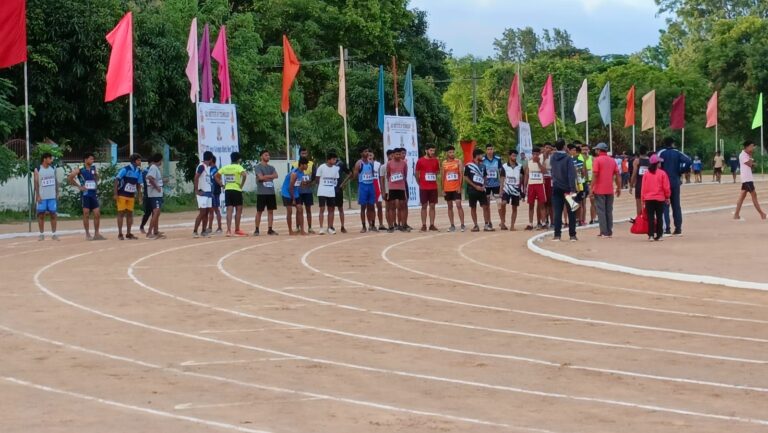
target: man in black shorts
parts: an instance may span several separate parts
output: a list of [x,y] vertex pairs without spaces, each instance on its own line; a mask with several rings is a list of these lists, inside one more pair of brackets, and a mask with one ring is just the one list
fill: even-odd
[[[502,166],[501,173],[501,183],[503,190],[501,198],[500,212],[501,220],[500,229],[514,231],[519,206],[523,190],[522,181],[524,177],[524,172],[523,168],[517,161],[518,152],[515,150],[510,150],[509,155],[508,162]],[[510,225],[508,228],[505,223],[506,215],[506,204],[511,205],[511,214]]]
[[274,183],[278,176],[275,168],[269,164],[270,158],[269,151],[263,150],[260,155],[261,161],[254,169],[257,186],[256,190],[257,194],[257,211],[255,219],[255,228],[254,237],[260,234],[259,228],[263,211],[266,209],[268,213],[268,235],[277,235],[278,233],[273,230],[273,225],[274,211],[277,207]]
[[753,203],[755,208],[763,221],[768,217],[762,209],[758,201],[753,179],[753,168],[757,165],[752,157],[756,145],[751,141],[746,141],[742,144],[744,149],[739,156],[740,168],[742,184],[741,190],[737,202],[736,208],[734,215],[734,220],[741,220],[740,211],[747,194],[750,194]]
[[471,232],[480,232],[477,220],[477,211],[476,209],[478,202],[483,209],[484,225],[484,231],[495,231],[490,224],[490,217],[489,198],[486,194],[485,184],[486,178],[486,170],[483,163],[484,153],[480,148],[473,151],[473,162],[465,166],[464,171],[464,177],[468,187],[468,196],[471,215],[474,225]]
[[344,193],[342,183],[352,174],[347,164],[342,159],[338,158],[335,165],[339,167],[339,180],[340,180],[335,189],[335,206],[338,210],[341,227],[340,228],[341,233],[348,233],[345,227],[344,200]]

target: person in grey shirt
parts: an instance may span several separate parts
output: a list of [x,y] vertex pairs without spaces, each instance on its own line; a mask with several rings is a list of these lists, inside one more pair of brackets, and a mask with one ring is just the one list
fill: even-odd
[[147,233],[147,239],[161,239],[165,237],[158,229],[159,225],[159,219],[163,202],[163,180],[160,168],[162,164],[162,155],[158,153],[150,157],[150,166],[147,172],[147,195],[150,202],[150,207],[152,210],[152,215]]
[[255,229],[254,236],[260,235],[259,228],[263,211],[266,209],[268,214],[268,235],[277,235],[278,233],[273,230],[273,216],[274,211],[277,207],[274,184],[278,176],[275,168],[269,164],[270,159],[270,155],[267,150],[263,150],[260,155],[260,161],[254,169],[256,177],[257,207],[257,211],[255,219]]
[[53,240],[59,240],[56,230],[57,226],[57,214],[58,182],[56,176],[56,169],[52,166],[53,158],[51,153],[42,153],[41,160],[41,165],[35,169],[34,174],[36,206],[36,212],[38,217],[39,233],[39,241],[45,240],[44,233],[45,213],[49,214],[51,223],[52,237]]

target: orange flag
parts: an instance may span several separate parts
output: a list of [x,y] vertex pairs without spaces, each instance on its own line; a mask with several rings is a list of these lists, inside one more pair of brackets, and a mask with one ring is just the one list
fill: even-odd
[[718,92],[714,92],[707,105],[706,116],[706,128],[717,126],[718,122]]
[[626,101],[627,103],[625,111],[625,127],[634,126],[636,122],[635,109],[635,87],[633,84],[627,94]]
[[284,34],[283,39],[283,68],[282,91],[281,111],[286,114],[290,108],[290,90],[300,67],[300,63],[293,50],[287,37]]
[[106,39],[112,47],[106,77],[106,85],[105,102],[109,102],[120,96],[133,93],[133,46],[132,23],[132,13],[128,12],[111,32],[106,35]]

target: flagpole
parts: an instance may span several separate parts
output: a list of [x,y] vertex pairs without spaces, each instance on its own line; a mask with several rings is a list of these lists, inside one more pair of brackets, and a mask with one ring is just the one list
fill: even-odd
[[286,157],[289,168],[291,163],[290,154],[290,147],[289,126],[289,113],[287,110],[285,113],[285,123],[286,145]]
[[685,129],[684,127],[682,128],[681,145],[682,149],[682,153],[685,153]]
[[632,146],[633,154],[637,153],[636,152],[635,137],[635,126],[633,123],[632,128]]
[[653,141],[654,151],[655,153],[657,148],[656,141],[656,127],[654,123],[653,132]]
[[396,58],[395,56],[392,56],[393,79],[394,93],[395,115],[399,117],[399,106],[397,73]]
[[610,150],[613,155],[612,133],[612,122],[608,124],[609,128],[609,136]]
[[557,142],[558,138],[558,136],[557,123],[555,118],[554,125],[555,139]]
[[718,150],[718,124],[716,124],[715,127],[715,154]]
[[563,133],[566,134],[567,127],[566,126],[564,106],[565,106],[564,93],[563,85],[561,83],[560,90],[561,111],[561,117],[563,120],[564,124],[563,129]]
[[29,113],[28,82],[28,72],[27,63],[25,60],[24,65],[24,86],[25,108],[26,145],[26,153],[28,197],[28,231],[31,232],[32,222],[32,184],[31,177],[30,154],[30,136]]
[[132,91],[129,95],[129,153],[131,156],[134,152],[134,144],[133,121],[133,95]]

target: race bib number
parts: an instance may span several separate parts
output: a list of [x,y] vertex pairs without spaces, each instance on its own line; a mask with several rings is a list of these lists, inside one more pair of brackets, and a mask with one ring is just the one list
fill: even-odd
[[516,177],[506,177],[505,179],[505,183],[510,186],[518,186],[519,184],[519,179]]
[[533,180],[542,180],[542,173],[538,172],[531,172],[530,175],[530,179]]
[[337,181],[337,179],[335,178],[322,178],[322,185],[328,187],[336,187]]
[[265,188],[272,188],[274,187],[274,183],[271,181],[266,181],[262,183]]
[[97,187],[96,182],[93,180],[86,180],[85,183],[84,187],[88,190],[95,190]]
[[395,173],[390,176],[390,181],[392,182],[396,182],[404,180],[402,179],[404,178],[402,173]]
[[294,187],[300,187],[302,183],[302,181],[300,180],[296,180],[294,184]]
[[425,176],[425,180],[429,182],[436,182],[437,178],[436,174],[434,173],[426,173]]
[[473,177],[473,181],[478,184],[483,184],[484,182],[484,178],[480,175],[474,175]]
[[41,187],[45,187],[54,186],[55,184],[55,178],[49,177],[47,178],[42,178],[40,181],[40,183]]
[[125,184],[124,189],[125,192],[130,193],[134,193],[138,190],[137,189],[135,184]]
[[647,171],[648,170],[647,167],[643,166],[638,168],[638,175],[641,176],[643,176]]
[[497,171],[493,170],[489,171],[488,170],[487,178],[490,179],[494,179],[498,178],[498,174]]
[[446,180],[449,181],[458,181],[459,179],[459,174],[454,172],[452,172],[446,174]]
[[368,181],[372,181],[373,179],[373,175],[369,173],[363,173],[362,176],[362,180],[367,182]]
[[234,183],[235,181],[235,175],[231,175],[227,174],[229,175],[223,175],[223,180],[225,184]]
[[302,179],[304,183],[305,182],[310,182],[311,180],[311,176],[307,175],[304,175]]

